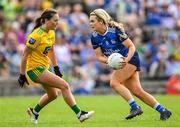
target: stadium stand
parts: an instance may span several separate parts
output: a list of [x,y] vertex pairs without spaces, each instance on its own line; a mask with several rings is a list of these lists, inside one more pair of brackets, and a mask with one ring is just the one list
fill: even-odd
[[[56,53],[58,57],[58,62],[63,71],[66,80],[72,84],[72,88],[74,92],[77,88],[83,88],[91,94],[104,93],[111,93],[107,86],[108,86],[108,78],[103,78],[103,73],[108,76],[110,72],[107,68],[103,69],[101,64],[97,62],[91,47],[89,37],[90,31],[88,23],[89,23],[88,18],[90,11],[96,8],[102,8],[108,11],[114,19],[124,24],[125,29],[130,37],[133,41],[140,55],[142,68],[141,69],[141,78],[143,86],[150,92],[155,93],[165,93],[165,86],[168,78],[172,76],[177,69],[180,69],[180,45],[179,41],[180,33],[180,0],[162,0],[158,1],[146,0],[87,0],[83,1],[83,0],[30,0],[15,0],[8,3],[8,0],[1,0],[0,3],[0,89],[0,95],[15,95],[22,94],[24,95],[36,93],[42,93],[38,89],[30,90],[28,92],[24,89],[17,89],[16,76],[18,76],[19,72],[20,61],[25,44],[26,37],[31,31],[34,25],[33,21],[41,11],[47,8],[53,8],[57,9],[61,18],[57,30]],[[87,82],[83,83],[83,77],[88,70],[89,73]],[[90,72],[89,68],[93,69]]]

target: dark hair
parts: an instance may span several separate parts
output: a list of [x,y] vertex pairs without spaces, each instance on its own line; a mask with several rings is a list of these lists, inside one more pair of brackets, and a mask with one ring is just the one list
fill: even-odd
[[45,23],[45,19],[46,19],[50,20],[56,13],[57,15],[57,11],[53,9],[46,9],[41,15],[40,17],[35,20],[35,25],[33,29],[33,30],[39,27],[43,24]]

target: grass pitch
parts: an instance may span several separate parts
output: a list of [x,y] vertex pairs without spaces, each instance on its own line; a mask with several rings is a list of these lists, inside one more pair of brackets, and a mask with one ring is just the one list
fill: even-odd
[[[138,100],[137,101],[142,108],[144,112],[142,115],[135,118],[131,120],[125,120],[125,116],[129,113],[129,107],[127,103],[119,96],[115,95],[107,95],[105,96],[77,96],[75,97],[79,105],[84,110],[95,110],[94,116],[90,119],[83,123],[80,123],[77,119],[75,115],[70,108],[66,105],[61,96],[53,102],[44,108],[40,113],[39,122],[36,126],[39,127],[180,127],[180,96],[155,96],[157,100],[172,111],[173,113],[172,117],[166,121],[161,121],[159,118],[159,113],[154,110]],[[31,124],[29,116],[26,113],[26,109],[31,106],[33,107],[37,102],[41,96],[34,96],[32,97],[0,97],[0,127],[33,127],[36,125]]]

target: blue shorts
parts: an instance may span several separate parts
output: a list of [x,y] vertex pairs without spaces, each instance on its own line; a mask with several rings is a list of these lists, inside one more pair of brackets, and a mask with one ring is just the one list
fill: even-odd
[[140,71],[140,61],[139,54],[135,51],[134,55],[133,56],[129,62],[131,64],[137,67],[136,71]]

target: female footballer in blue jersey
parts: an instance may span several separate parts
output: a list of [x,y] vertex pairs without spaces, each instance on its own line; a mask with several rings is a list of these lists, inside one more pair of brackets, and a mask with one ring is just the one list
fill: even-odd
[[107,64],[107,59],[109,55],[115,52],[117,52],[123,55],[124,57],[124,62],[122,62],[122,68],[118,70],[113,70],[112,76],[110,82],[110,86],[128,102],[131,108],[130,112],[127,116],[126,119],[131,119],[137,116],[137,115],[141,115],[143,112],[141,108],[134,99],[132,95],[133,94],[145,103],[150,106],[156,110],[160,113],[160,119],[163,120],[167,120],[172,114],[171,112],[159,103],[157,101],[154,97],[142,89],[139,77],[140,66],[140,62],[138,54],[135,49],[133,42],[129,39],[122,26],[122,24],[116,22],[112,20],[112,19],[106,11],[102,9],[96,9],[90,13],[90,27],[92,28],[93,32],[91,38],[92,45],[96,55],[99,61],[103,63]]

